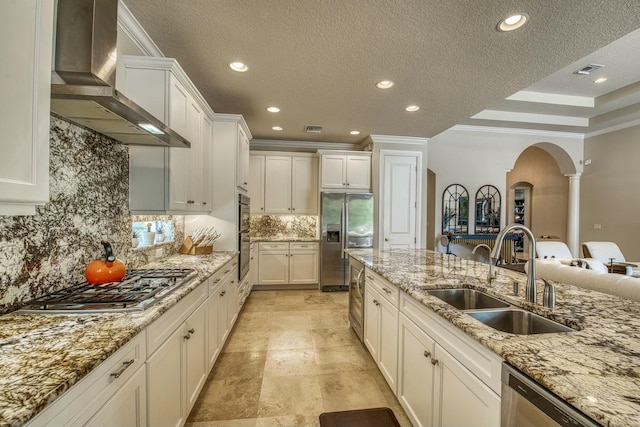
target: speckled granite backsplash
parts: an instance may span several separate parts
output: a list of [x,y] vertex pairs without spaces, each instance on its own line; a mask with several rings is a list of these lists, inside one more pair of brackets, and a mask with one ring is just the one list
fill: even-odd
[[252,215],[250,222],[250,234],[251,238],[287,237],[298,238],[318,238],[318,216],[294,215]]
[[[128,208],[128,148],[92,131],[85,130],[52,116],[50,131],[50,202],[37,208],[36,216],[0,216],[0,314],[11,311],[24,302],[52,291],[84,280],[84,268],[92,260],[102,256],[101,238],[105,238],[112,243],[116,256],[132,268],[146,264],[155,248],[132,251],[131,246],[131,218]],[[182,242],[184,235],[184,222],[182,217],[172,217],[176,222],[176,242]],[[174,253],[177,243],[164,245],[165,253]],[[158,217],[135,217],[153,219]]]

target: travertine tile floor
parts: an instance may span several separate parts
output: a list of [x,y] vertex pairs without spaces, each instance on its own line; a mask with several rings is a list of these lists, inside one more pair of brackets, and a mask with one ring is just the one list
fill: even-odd
[[319,414],[325,412],[377,407],[391,407],[402,427],[412,425],[367,351],[348,325],[347,315],[348,292],[323,292],[312,290],[286,290],[282,291],[252,291],[240,314],[235,327],[215,365],[185,425],[194,427],[213,426],[319,426]]

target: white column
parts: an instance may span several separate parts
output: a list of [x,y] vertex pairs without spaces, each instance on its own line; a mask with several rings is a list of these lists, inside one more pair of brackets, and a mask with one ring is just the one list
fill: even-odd
[[564,175],[569,178],[569,194],[568,207],[567,230],[567,244],[573,256],[578,258],[579,254],[579,216],[580,194],[580,173]]

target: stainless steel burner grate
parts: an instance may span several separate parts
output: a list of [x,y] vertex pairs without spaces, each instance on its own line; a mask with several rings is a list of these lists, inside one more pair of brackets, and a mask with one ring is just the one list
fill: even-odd
[[25,312],[63,312],[68,313],[74,311],[131,311],[144,310],[170,293],[195,276],[196,271],[192,269],[135,269],[128,271],[122,282],[113,282],[100,285],[95,285],[84,282],[64,288],[28,302],[20,311]]

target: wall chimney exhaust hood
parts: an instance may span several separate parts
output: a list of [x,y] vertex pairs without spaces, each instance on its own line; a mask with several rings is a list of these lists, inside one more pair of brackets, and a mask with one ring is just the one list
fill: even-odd
[[58,0],[54,65],[51,90],[51,111],[55,114],[84,127],[94,130],[126,144],[152,146],[175,147],[190,147],[189,141],[168,127],[154,116],[123,95],[115,89],[117,49],[117,14],[118,0]]

